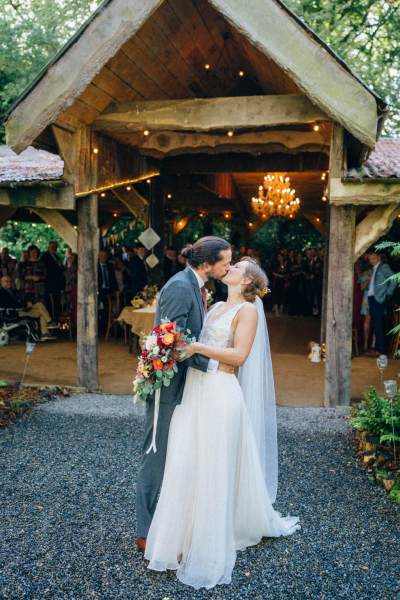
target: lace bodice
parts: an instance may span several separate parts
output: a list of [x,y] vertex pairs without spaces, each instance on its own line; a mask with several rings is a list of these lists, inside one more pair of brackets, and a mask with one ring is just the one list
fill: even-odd
[[222,306],[226,304],[225,302],[219,302],[212,306],[207,314],[199,340],[200,342],[210,346],[225,348],[227,347],[231,347],[233,343],[233,332],[231,328],[232,321],[237,313],[244,303],[237,304],[228,310]]

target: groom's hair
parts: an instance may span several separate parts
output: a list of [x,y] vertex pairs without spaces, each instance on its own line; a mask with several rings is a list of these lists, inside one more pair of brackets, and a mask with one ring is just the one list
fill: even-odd
[[213,265],[221,259],[221,251],[230,249],[230,243],[223,239],[215,236],[206,236],[198,240],[193,244],[188,244],[180,253],[186,258],[188,262],[193,268],[198,268],[201,264],[207,263]]

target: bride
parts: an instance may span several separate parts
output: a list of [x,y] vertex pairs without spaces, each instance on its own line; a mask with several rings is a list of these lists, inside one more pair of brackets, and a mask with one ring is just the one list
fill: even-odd
[[[220,362],[218,371],[205,373],[189,367],[182,402],[175,409],[171,420],[164,477],[157,506],[147,538],[145,557],[149,562],[148,568],[158,571],[175,570],[180,581],[197,589],[204,587],[209,589],[218,584],[230,584],[237,551],[256,544],[264,537],[276,537],[289,535],[300,529],[299,518],[292,516],[283,517],[271,504],[275,501],[277,473],[268,473],[268,464],[273,465],[275,457],[260,457],[260,448],[274,450],[274,444],[261,444],[245,402],[255,400],[245,393],[265,390],[266,366],[257,365],[257,357],[265,355],[265,347],[260,347],[260,331],[266,330],[265,318],[258,294],[266,287],[267,279],[261,268],[248,257],[231,266],[223,281],[228,287],[228,299],[213,306],[208,312],[199,341],[186,347],[186,357],[198,353]],[[235,373],[237,367],[242,367],[244,387],[244,394]],[[265,403],[265,398],[257,398],[260,404]],[[261,383],[255,386],[255,380]]]

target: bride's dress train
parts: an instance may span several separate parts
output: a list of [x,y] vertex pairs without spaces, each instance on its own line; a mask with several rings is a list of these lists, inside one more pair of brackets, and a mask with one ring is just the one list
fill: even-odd
[[[148,568],[160,571],[175,569],[179,580],[195,588],[211,588],[217,584],[230,583],[237,551],[258,543],[262,537],[274,537],[290,535],[300,528],[299,517],[283,516],[273,508],[268,494],[253,432],[239,383],[235,375],[224,372],[204,373],[189,367],[182,403],[176,407],[171,421],[165,470],[160,496],[147,538],[145,557],[150,561]],[[202,343],[223,347],[231,346],[231,324],[240,304],[214,320],[207,318],[201,337]]]

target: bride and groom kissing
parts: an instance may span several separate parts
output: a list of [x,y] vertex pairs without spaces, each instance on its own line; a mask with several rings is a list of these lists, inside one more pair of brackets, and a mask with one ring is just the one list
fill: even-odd
[[[151,396],[146,400],[146,422],[141,465],[136,485],[137,547],[149,562],[148,568],[156,571],[175,570],[180,581],[197,589],[230,583],[237,551],[256,544],[264,537],[276,537],[290,535],[300,528],[299,517],[281,515],[272,505],[276,498],[278,474],[275,394],[267,326],[260,296],[265,292],[268,280],[260,266],[247,256],[233,265],[230,243],[220,238],[208,235],[183,249],[188,266],[169,280],[161,290],[158,301],[155,324],[164,319],[175,321],[182,330],[189,329],[197,341],[185,347],[184,358],[178,365],[178,370],[169,387],[162,388],[156,421],[156,450],[147,451],[153,438],[155,401]],[[228,301],[215,303],[207,312],[205,284],[210,277],[222,280],[228,287]]]

